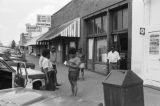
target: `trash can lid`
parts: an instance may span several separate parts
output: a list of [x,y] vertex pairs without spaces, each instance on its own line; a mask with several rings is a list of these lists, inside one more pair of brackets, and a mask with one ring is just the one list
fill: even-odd
[[109,85],[113,85],[122,87],[126,87],[135,85],[139,84],[143,84],[143,80],[132,71],[130,70],[114,70],[110,72],[108,76],[107,74],[107,78],[106,78],[103,83],[104,85],[108,84]]

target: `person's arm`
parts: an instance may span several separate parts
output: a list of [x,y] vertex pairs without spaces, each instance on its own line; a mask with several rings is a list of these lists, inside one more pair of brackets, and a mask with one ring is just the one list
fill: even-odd
[[80,58],[77,58],[75,62],[71,64],[71,67],[74,68],[79,68],[79,67],[81,63],[81,62]]
[[73,68],[78,68],[81,62],[80,63],[80,59],[78,59],[74,62],[68,61],[66,66]]

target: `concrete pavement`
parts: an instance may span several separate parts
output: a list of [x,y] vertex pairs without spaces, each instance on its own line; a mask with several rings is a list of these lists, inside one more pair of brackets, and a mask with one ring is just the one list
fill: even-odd
[[[78,93],[76,97],[71,96],[70,83],[69,85],[68,76],[68,68],[62,64],[57,64],[58,72],[58,76],[57,74],[58,80],[58,82],[62,84],[63,85],[59,87],[59,90],[54,91],[54,95],[58,96],[59,98],[59,100],[63,100],[66,106],[80,106],[80,104],[83,106],[83,102],[85,104],[84,106],[93,106],[94,103],[96,106],[100,103],[104,103],[104,99],[103,88],[102,82],[104,81],[106,77],[105,75],[101,75],[87,70],[85,70],[85,80],[81,80],[81,78],[78,82]],[[148,86],[144,86],[144,96],[145,106],[160,106],[160,90],[149,88]],[[29,55],[26,56],[26,57],[29,63],[30,62],[35,63],[37,71],[38,69],[39,71],[38,63],[38,59],[40,58],[35,56]],[[54,101],[53,99],[52,101]]]

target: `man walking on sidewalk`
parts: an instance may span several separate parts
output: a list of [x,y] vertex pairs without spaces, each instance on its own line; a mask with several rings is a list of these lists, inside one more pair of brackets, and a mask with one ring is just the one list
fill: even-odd
[[[56,61],[57,57],[56,50],[55,46],[51,46],[50,55],[50,60],[52,63],[53,68],[55,71],[55,82],[56,86],[60,86],[60,84],[58,84],[57,79],[57,72]],[[58,89],[58,88],[57,87],[57,89]]]
[[111,70],[115,70],[118,69],[119,62],[120,58],[119,53],[116,51],[114,45],[113,47],[112,45],[111,50],[108,54],[109,70],[109,73]]

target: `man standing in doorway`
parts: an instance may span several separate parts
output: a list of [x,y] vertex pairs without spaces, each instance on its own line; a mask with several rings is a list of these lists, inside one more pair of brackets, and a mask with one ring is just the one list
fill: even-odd
[[[56,50],[55,46],[51,46],[50,55],[50,60],[52,63],[53,68],[55,71],[55,82],[56,86],[60,86],[60,84],[58,84],[57,79],[57,74],[56,61],[57,57]],[[57,87],[57,89],[58,89],[58,88]]]
[[119,53],[116,51],[114,45],[113,47],[112,45],[111,50],[108,54],[109,70],[110,73],[111,70],[115,70],[119,68],[118,65],[119,67],[119,62],[120,58]]

